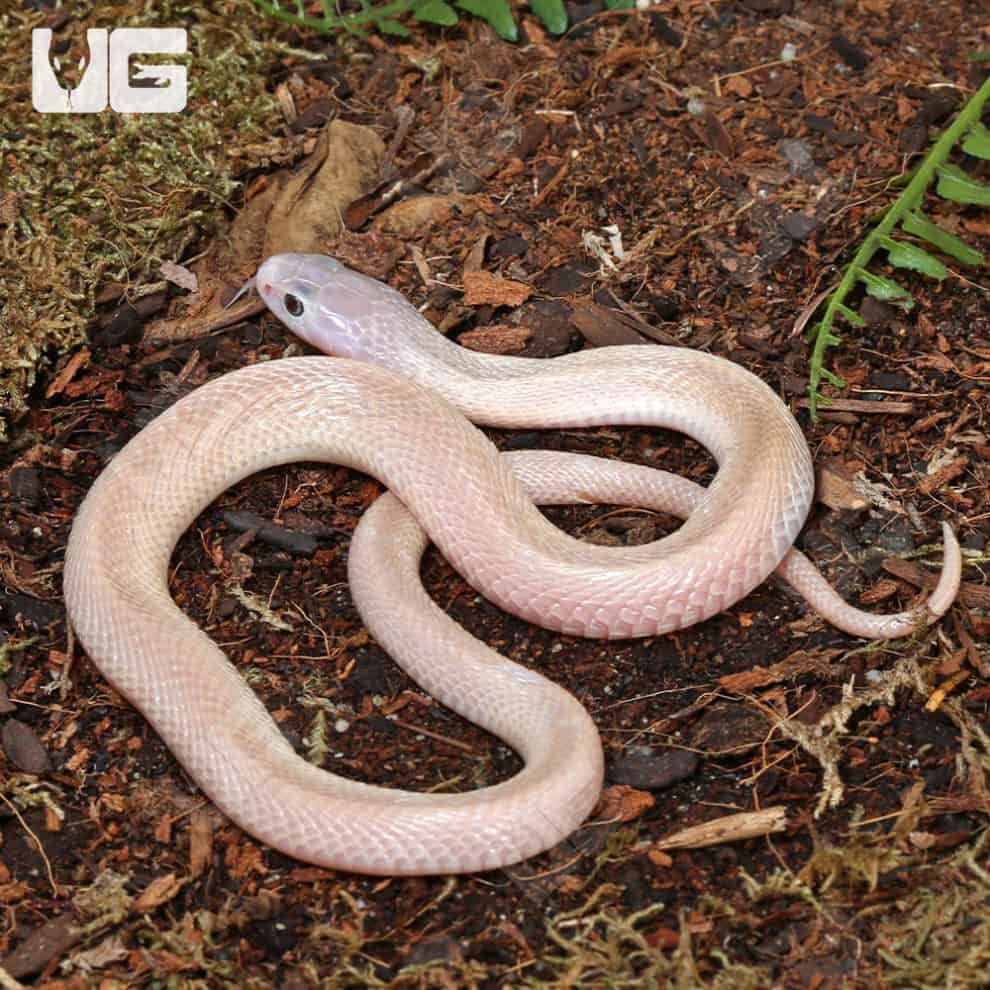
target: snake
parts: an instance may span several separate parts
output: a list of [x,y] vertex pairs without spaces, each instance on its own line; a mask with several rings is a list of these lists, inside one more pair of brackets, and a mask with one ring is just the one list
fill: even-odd
[[[397,290],[323,255],[278,254],[263,261],[250,285],[288,329],[323,353],[255,362],[207,382],[177,401],[134,436],[103,470],[78,508],[66,549],[63,592],[71,625],[92,661],[110,684],[140,711],[199,788],[237,825],[268,846],[305,862],[349,872],[393,876],[463,873],[506,867],[557,845],[581,827],[596,806],[605,778],[602,747],[592,716],[571,692],[487,647],[445,614],[424,590],[418,569],[429,540],[475,589],[507,612],[561,633],[609,640],[657,636],[691,626],[729,608],[776,571],[834,625],[860,637],[903,636],[939,619],[959,590],[960,546],[945,522],[942,574],[925,602],[894,615],[875,615],[847,604],[794,545],[813,501],[815,478],[809,446],[785,402],[761,379],[727,359],[684,347],[647,344],[584,349],[543,360],[470,351],[444,336]],[[388,489],[361,517],[348,551],[349,590],[371,636],[435,699],[504,741],[521,755],[523,768],[507,780],[467,792],[429,793],[375,785],[330,772],[297,754],[261,701],[217,645],[178,606],[170,595],[170,557],[180,536],[219,493],[259,470],[298,461],[328,462],[367,473]],[[706,488],[654,467],[558,451],[499,451],[479,427],[567,429],[607,424],[665,428],[688,435],[712,453],[718,469]],[[641,546],[613,547],[581,542],[550,523],[539,503],[632,505],[680,516],[685,521],[671,534]]]

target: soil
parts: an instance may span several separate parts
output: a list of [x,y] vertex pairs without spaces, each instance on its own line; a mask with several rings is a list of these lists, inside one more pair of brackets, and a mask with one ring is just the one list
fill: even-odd
[[[951,523],[968,553],[965,594],[942,623],[910,640],[869,646],[830,627],[772,579],[721,616],[668,637],[604,644],[538,630],[485,602],[432,550],[422,572],[432,596],[478,638],[574,691],[597,721],[608,761],[607,793],[591,821],[562,845],[516,867],[457,878],[372,879],[308,866],[268,849],[228,822],[199,792],[141,716],[115,693],[68,634],[58,578],[74,511],[106,462],[151,418],[193,387],[231,369],[305,349],[267,314],[210,337],[162,343],[139,336],[153,312],[110,301],[91,330],[89,346],[54,368],[0,459],[0,627],[6,633],[0,864],[0,956],[11,978],[36,987],[846,987],[985,986],[990,947],[986,836],[990,670],[987,578],[990,332],[986,271],[955,266],[943,281],[871,264],[910,289],[912,310],[855,298],[863,320],[825,360],[846,382],[813,423],[806,404],[809,353],[801,321],[865,236],[871,216],[897,196],[891,180],[909,170],[985,77],[985,65],[967,56],[990,47],[990,22],[981,1],[682,0],[639,13],[572,4],[570,32],[554,39],[521,10],[522,42],[511,46],[474,19],[444,33],[418,25],[405,40],[375,35],[345,44],[302,34],[266,86],[290,97],[299,116],[283,134],[315,133],[334,117],[376,129],[389,149],[382,180],[327,250],[399,288],[454,340],[541,359],[586,346],[656,341],[709,350],[746,366],[786,398],[805,431],[820,474],[820,495],[799,542],[847,599],[884,612],[908,607],[939,564],[941,520]],[[174,551],[171,588],[179,605],[226,649],[299,750],[345,776],[412,789],[468,789],[508,778],[520,765],[512,751],[424,696],[366,635],[345,583],[348,535],[381,486],[348,470],[301,463],[264,472],[231,489],[202,514]],[[610,428],[549,434],[493,432],[499,447],[539,446],[627,458],[709,481],[714,465],[699,447],[665,430]],[[580,537],[618,545],[656,539],[677,523],[648,513],[606,506],[547,510],[553,521]],[[990,251],[990,213],[929,195],[926,212],[977,249]],[[779,832],[730,818],[715,845],[664,848],[662,840],[693,825],[780,808]],[[529,299],[472,302],[461,288],[478,270],[533,287]],[[246,198],[266,180],[261,166],[244,183]],[[956,157],[977,178],[988,168]]]

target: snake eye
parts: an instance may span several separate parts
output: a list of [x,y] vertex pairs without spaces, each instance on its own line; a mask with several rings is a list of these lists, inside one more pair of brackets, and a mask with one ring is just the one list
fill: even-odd
[[305,308],[301,299],[297,296],[291,293],[286,293],[283,298],[283,303],[286,310],[292,317],[299,317],[303,315]]

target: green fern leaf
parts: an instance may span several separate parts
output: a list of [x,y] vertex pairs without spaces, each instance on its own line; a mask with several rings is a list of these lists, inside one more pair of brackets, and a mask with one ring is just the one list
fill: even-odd
[[940,229],[920,213],[919,206],[937,177],[937,194],[956,202],[990,206],[990,187],[979,182],[957,167],[946,164],[950,154],[967,142],[977,157],[990,150],[988,135],[980,120],[984,107],[990,99],[990,81],[989,77],[958,113],[954,121],[938,137],[919,165],[907,176],[904,190],[890,207],[870,219],[877,226],[867,234],[833,290],[826,297],[822,319],[814,326],[810,336],[812,351],[809,363],[809,411],[814,421],[818,403],[823,400],[818,388],[822,380],[831,381],[823,365],[826,349],[835,343],[831,328],[838,315],[856,326],[845,300],[859,281],[870,296],[907,310],[915,305],[909,293],[895,281],[871,274],[865,269],[879,248],[886,248],[891,264],[941,278],[946,274],[945,266],[921,247],[894,240],[891,235],[899,225],[908,233],[927,241],[938,250],[966,264],[982,264],[982,257],[957,238]]
[[558,35],[562,34],[567,30],[568,22],[568,16],[562,0],[529,0],[530,6],[550,33]]
[[969,155],[983,159],[990,159],[990,130],[978,120],[972,127],[962,145],[962,150]]
[[414,10],[413,15],[416,20],[441,26],[455,26],[459,19],[456,10],[443,0],[427,0],[427,2],[419,6]]
[[875,275],[863,269],[858,269],[855,276],[863,283],[868,294],[880,301],[895,305],[907,311],[914,307],[914,302],[909,292],[895,281],[884,277]]
[[983,255],[968,245],[956,235],[944,230],[919,211],[910,211],[904,218],[900,226],[906,233],[926,240],[942,253],[954,258],[961,263],[970,266],[983,266]]
[[944,279],[948,272],[945,265],[922,248],[913,244],[897,241],[890,237],[885,237],[880,240],[882,245],[887,251],[889,263],[895,267],[920,272],[938,280]]
[[[840,313],[849,324],[856,328],[861,328],[866,326],[866,320],[858,313],[841,303],[837,307],[837,312]],[[832,341],[837,343],[839,339],[832,334]]]
[[518,29],[512,14],[511,10],[505,0],[456,0],[456,6],[483,19],[490,24],[499,36],[506,40],[514,42],[518,39]]
[[381,33],[401,37],[407,37],[411,34],[411,30],[395,19],[389,18],[376,19],[375,18],[375,25]]
[[936,170],[938,175],[937,193],[947,199],[964,204],[990,205],[990,187],[974,179],[957,166],[946,164],[941,166]]
[[837,388],[842,388],[846,387],[847,383],[845,380],[827,368],[823,367],[821,372],[824,379]]

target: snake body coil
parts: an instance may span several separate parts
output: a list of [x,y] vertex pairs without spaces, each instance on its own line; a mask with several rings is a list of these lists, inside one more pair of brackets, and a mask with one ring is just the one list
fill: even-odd
[[[262,264],[255,285],[269,306],[296,333],[338,358],[306,357],[255,365],[214,380],[172,406],[133,439],[100,476],[78,512],[66,556],[65,595],[73,626],[100,671],[145,715],[194,780],[227,814],[249,832],[284,852],[314,863],[368,873],[412,874],[474,871],[515,862],[552,845],[578,827],[595,803],[602,779],[602,755],[595,728],[580,704],[567,692],[487,649],[444,615],[418,584],[418,562],[428,534],[455,568],[492,601],[526,619],[563,632],[609,638],[656,635],[701,621],[738,601],[777,568],[831,621],[862,636],[900,635],[947,610],[959,585],[959,548],[948,527],[942,580],[923,610],[876,617],[845,605],[792,545],[811,504],[814,480],[809,452],[795,420],[771,389],[732,362],[686,349],[649,346],[584,351],[543,362],[467,353],[442,337],[397,293],[322,256],[281,255]],[[506,783],[464,794],[416,794],[357,783],[314,768],[295,753],[252,691],[211,640],[185,617],[167,593],[168,562],[176,540],[207,504],[228,486],[260,469],[297,460],[328,461],[371,474],[390,488],[357,527],[348,563],[352,592],[371,633],[433,696],[517,748],[527,765]],[[501,456],[469,420],[487,426],[564,428],[602,424],[655,425],[682,431],[705,445],[719,463],[716,478],[707,490],[655,470],[579,456],[535,453]],[[621,550],[581,544],[554,528],[531,501],[607,501],[662,509],[688,518],[677,532],[655,544]]]

